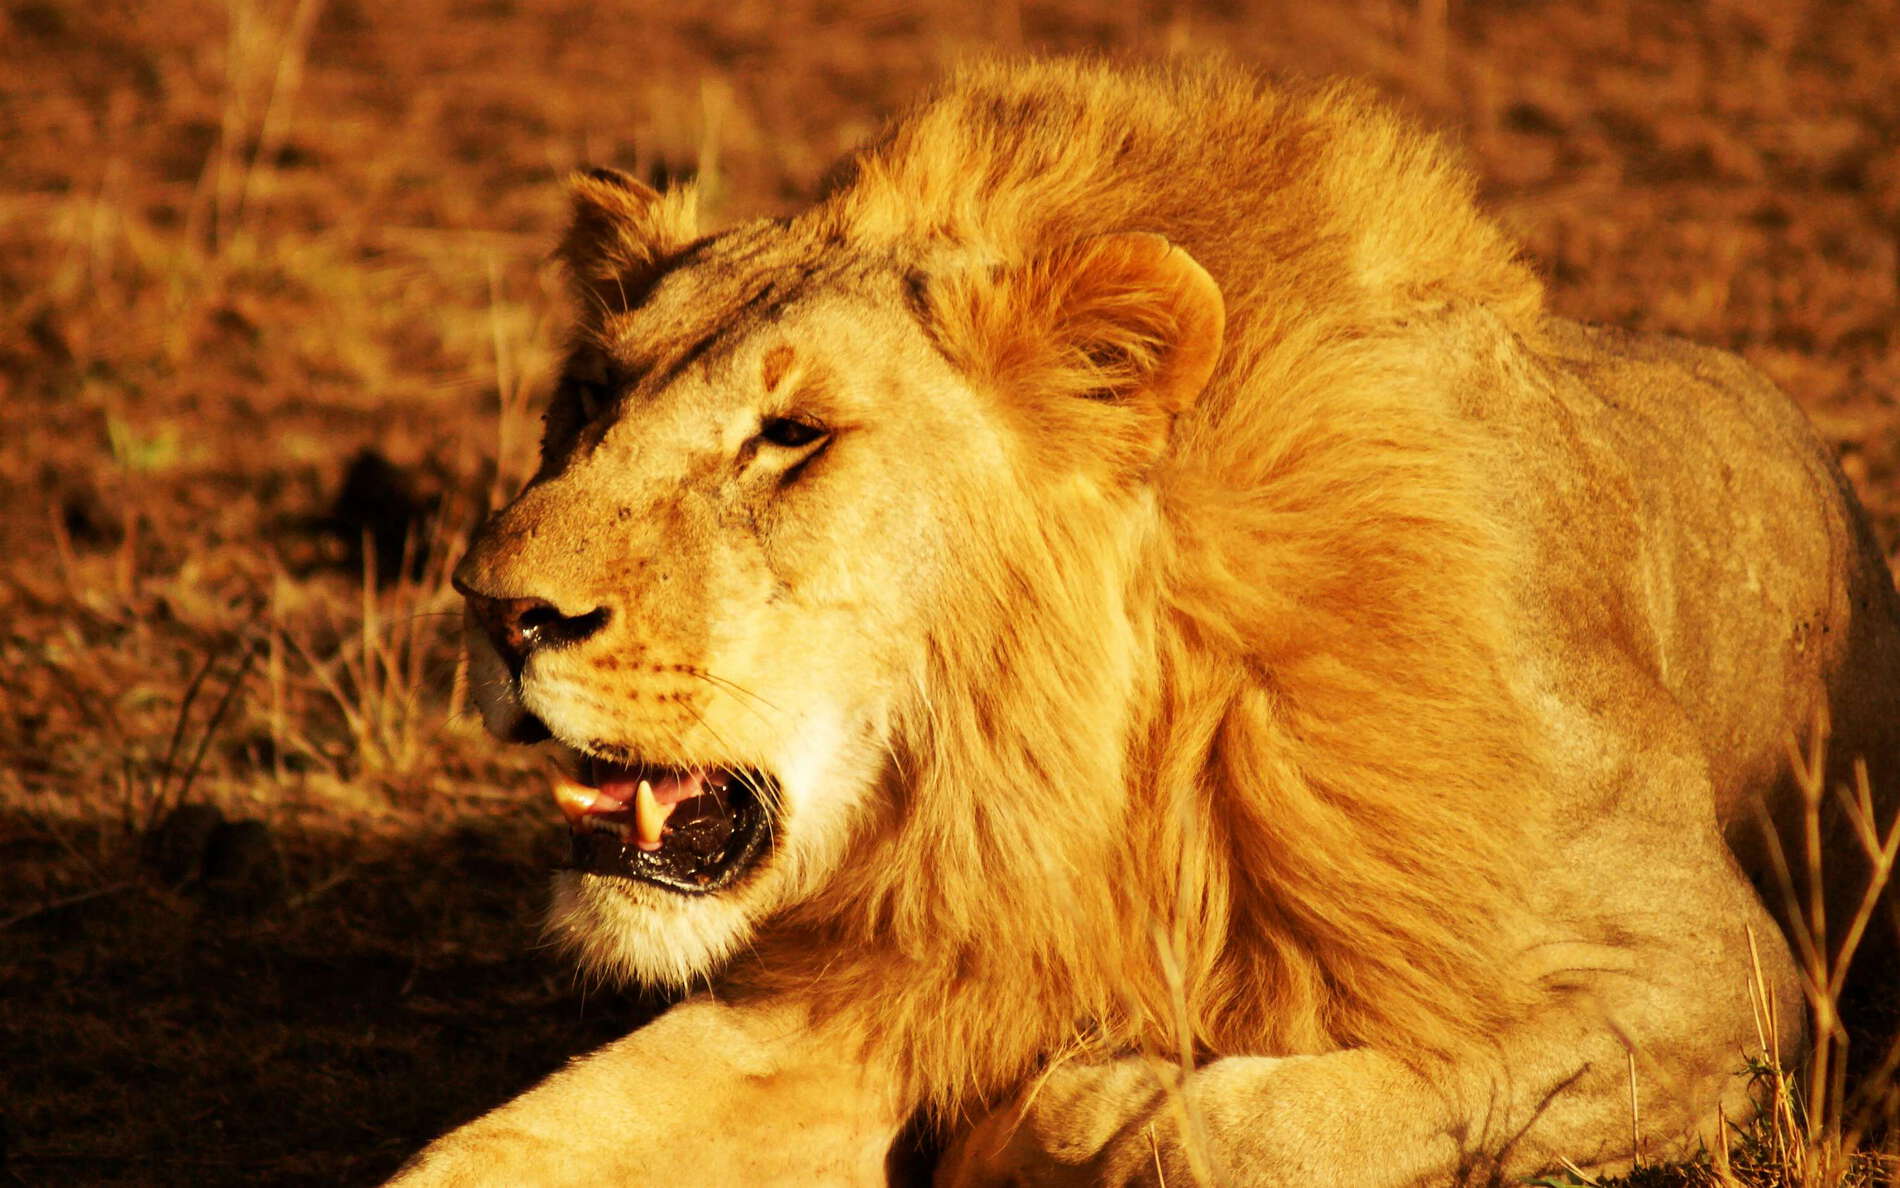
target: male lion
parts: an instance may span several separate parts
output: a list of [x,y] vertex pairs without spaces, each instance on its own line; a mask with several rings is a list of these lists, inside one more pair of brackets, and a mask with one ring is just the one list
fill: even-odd
[[1826,714],[1837,755],[1895,772],[1896,601],[1888,572],[1829,454],[1791,404],[1730,355],[1553,318],[1534,279],[1438,146],[1350,88],[1280,86],[1216,67],[1140,72],[1065,61],[970,70],[850,159],[828,197],[800,215],[699,235],[691,197],[602,171],[580,177],[563,251],[583,312],[534,481],[484,529],[463,566],[474,686],[494,734],[559,744],[574,863],[558,877],[552,926],[597,970],[701,991],[655,1022],[425,1150],[404,1183],[879,1183],[894,1135],[917,1112],[945,1128],[944,1182],[1401,1185],[1522,1175],[1558,1162],[1610,1169],[1703,1140],[1749,1109],[1744,1054],[1762,1044],[1750,992],[1765,988],[1786,1056],[1800,1047],[1800,980],[1756,884],[1774,890],[1759,804],[1792,823],[1786,743]]

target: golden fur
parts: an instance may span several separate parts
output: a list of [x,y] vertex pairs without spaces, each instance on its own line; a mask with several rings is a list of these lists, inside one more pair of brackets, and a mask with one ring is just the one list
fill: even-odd
[[[1011,518],[967,564],[971,581],[928,641],[917,714],[899,734],[912,818],[803,911],[836,933],[824,950],[840,1005],[867,1001],[933,1096],[1002,1084],[1086,1019],[1123,1045],[1170,1036],[1173,1010],[1152,927],[1182,938],[1193,1039],[1207,1050],[1309,1052],[1376,1041],[1445,1054],[1484,1036],[1519,998],[1495,943],[1520,893],[1510,873],[1514,813],[1495,790],[1520,782],[1531,742],[1501,681],[1491,601],[1509,564],[1469,471],[1471,441],[1417,365],[1367,329],[1445,301],[1481,301],[1528,320],[1541,294],[1437,148],[1347,87],[1288,94],[1230,74],[1184,74],[1163,90],[1146,78],[1060,65],[1041,72],[979,71],[858,158],[842,191],[809,217],[841,235],[993,260],[1006,277],[966,274],[930,293],[928,322],[959,368],[998,391],[1055,395],[1013,407],[1040,472],[1087,475],[1105,491],[1142,479],[1141,506],[1105,496],[1091,515],[1052,522],[1029,490],[1017,505],[945,513]],[[1161,459],[1145,401],[1125,410],[1059,399],[1099,381],[1047,313],[1065,246],[1131,226],[1163,235],[1219,278],[1227,310],[1223,362]],[[1076,674],[1119,673],[1128,693],[1106,717]],[[896,956],[844,967],[833,952]],[[1033,789],[1030,795],[974,796],[970,789]]]
[[[1607,350],[1547,317],[1539,285],[1440,147],[1350,86],[1277,86],[1221,67],[1136,71],[1059,61],[969,70],[846,163],[829,195],[800,216],[699,239],[686,191],[661,195],[607,173],[577,179],[575,220],[562,248],[584,306],[572,371],[609,390],[604,411],[557,399],[541,477],[478,541],[463,574],[488,595],[617,608],[605,639],[537,663],[517,690],[476,650],[478,695],[498,731],[532,711],[575,746],[677,762],[749,762],[781,774],[783,829],[761,873],[729,894],[695,901],[592,877],[564,876],[554,926],[597,967],[685,985],[707,978],[735,1011],[792,1005],[869,1076],[893,1119],[922,1104],[951,1119],[1010,1090],[1059,1048],[1285,1056],[1373,1049],[1415,1069],[1463,1067],[1548,1009],[1555,973],[1529,952],[1600,935],[1534,884],[1576,877],[1567,813],[1610,814],[1584,703],[1626,706],[1601,754],[1700,755],[1704,717],[1675,708],[1668,628],[1629,602],[1598,523],[1572,558],[1568,503],[1616,486],[1499,459],[1554,457],[1572,388]],[[1786,702],[1730,739],[1749,758],[1850,680],[1844,630],[1828,652],[1785,669]],[[1804,430],[1786,430],[1799,463],[1853,590],[1885,576]],[[795,482],[744,451],[757,418],[790,408],[837,427],[837,444]],[[1760,906],[1731,897],[1732,864],[1683,858],[1738,930]],[[1721,822],[1739,838],[1739,790],[1773,784],[1759,764],[1716,791]],[[1891,661],[1891,589],[1855,636]],[[1737,423],[1777,422],[1750,376]],[[1690,774],[1654,802],[1710,805]],[[1784,598],[1771,580],[1759,632],[1776,637]],[[1666,365],[1699,377],[1722,371],[1684,347]],[[1784,955],[1769,960],[1778,994],[1792,994]],[[1837,587],[1816,613],[1847,618]]]

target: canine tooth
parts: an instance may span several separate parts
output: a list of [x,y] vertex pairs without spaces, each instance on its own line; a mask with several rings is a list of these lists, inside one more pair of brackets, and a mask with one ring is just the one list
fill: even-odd
[[600,797],[596,790],[578,782],[562,771],[557,771],[553,778],[553,791],[554,799],[571,826],[583,821]]
[[636,842],[639,848],[651,851],[660,848],[667,813],[659,804],[649,781],[642,779],[639,783],[635,801]]

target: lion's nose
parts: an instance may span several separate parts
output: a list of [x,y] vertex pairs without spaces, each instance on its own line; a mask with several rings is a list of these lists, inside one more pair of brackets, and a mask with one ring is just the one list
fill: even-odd
[[540,598],[496,598],[483,595],[467,587],[458,578],[454,584],[513,675],[519,677],[529,655],[536,650],[558,648],[582,641],[602,630],[612,614],[608,607],[601,606],[580,615],[565,615],[552,603]]

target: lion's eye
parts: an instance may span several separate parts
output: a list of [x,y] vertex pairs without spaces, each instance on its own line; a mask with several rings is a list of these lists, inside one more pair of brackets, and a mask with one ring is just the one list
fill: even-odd
[[786,448],[796,448],[811,444],[826,435],[826,431],[818,425],[791,417],[780,416],[768,418],[762,424],[759,437],[770,444]]
[[572,387],[583,422],[591,422],[598,417],[608,403],[608,395],[606,385],[581,381],[572,381]]
[[560,377],[556,395],[556,404],[564,402],[573,410],[580,425],[585,425],[594,421],[611,403],[614,389],[609,382],[570,373]]

